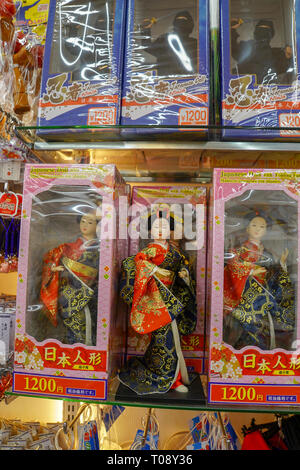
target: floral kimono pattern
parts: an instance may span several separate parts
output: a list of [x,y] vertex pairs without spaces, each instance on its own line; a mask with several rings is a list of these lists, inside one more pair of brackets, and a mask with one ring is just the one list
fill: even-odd
[[[295,292],[287,271],[281,265],[275,265],[271,254],[266,251],[262,244],[258,245],[247,241],[239,248],[231,251],[231,256],[224,270],[224,340],[237,349],[251,345],[257,346],[264,350],[277,347],[288,348],[292,337],[295,325]],[[251,273],[256,266],[266,267],[266,272],[255,276]]]
[[[58,314],[62,319],[63,323],[66,328],[66,336],[63,341],[65,344],[73,344],[77,342],[90,345],[96,345],[96,337],[97,295],[99,252],[98,247],[93,246],[79,238],[73,243],[68,243],[60,245],[47,253],[44,258],[40,296],[43,306],[44,311],[54,326],[57,326],[58,320]],[[65,267],[64,272],[52,272],[51,267],[60,265]]]
[[[190,275],[189,264],[184,255],[177,249],[169,245],[167,249],[158,244],[152,243],[135,256],[124,260],[120,284],[120,294],[124,301],[131,307],[130,320],[132,327],[140,334],[151,333],[150,343],[143,357],[131,357],[119,374],[120,381],[138,394],[164,393],[169,390],[180,372],[184,378],[184,361],[180,347],[180,337],[191,333],[195,329],[197,316],[193,282]],[[187,283],[177,275],[182,268],[187,270],[189,282]],[[157,272],[157,267],[167,270],[168,274],[164,276]]]

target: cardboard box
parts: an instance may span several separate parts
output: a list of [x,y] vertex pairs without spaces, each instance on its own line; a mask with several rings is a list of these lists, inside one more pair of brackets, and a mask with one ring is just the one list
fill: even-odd
[[[209,21],[208,3],[206,0],[170,1],[163,1],[155,0],[150,3],[146,1],[129,0],[128,4],[127,25],[127,37],[124,70],[124,83],[122,93],[122,125],[139,126],[151,125],[157,127],[162,126],[207,126],[209,122]],[[165,130],[138,128],[134,129],[123,129],[124,134],[164,133]],[[208,133],[202,129],[201,134],[194,129],[195,134],[204,136]],[[176,129],[169,129],[169,132],[176,132]]]
[[128,189],[114,165],[83,165],[26,165],[25,171],[18,281],[16,320],[15,362],[13,391],[24,394],[54,396],[63,398],[106,399],[109,380],[119,368],[124,356],[123,339],[125,332],[125,316],[120,318],[117,281],[120,264],[126,252],[127,239],[117,241],[120,209],[128,202]]
[[300,127],[299,113],[300,109],[298,88],[299,60],[299,43],[300,3],[291,1],[275,0],[271,2],[267,0],[247,0],[242,3],[238,0],[221,0],[221,75],[222,124],[225,128],[222,133],[223,139],[252,140],[299,140],[299,129],[294,131],[289,129]]
[[[114,0],[105,4],[100,0],[96,0],[83,5],[76,0],[68,1],[61,1],[51,0],[47,32],[38,122],[38,126],[88,126],[111,125],[119,124],[123,48],[124,20],[127,3],[122,0]],[[46,135],[57,134],[58,130],[38,129],[39,135]],[[64,130],[64,134],[73,132]]]

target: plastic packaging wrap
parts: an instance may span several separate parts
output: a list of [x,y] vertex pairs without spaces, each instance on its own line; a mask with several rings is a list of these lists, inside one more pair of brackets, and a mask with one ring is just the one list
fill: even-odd
[[[133,187],[132,198],[132,218],[130,224],[130,255],[134,256],[148,245],[152,241],[149,237],[147,221],[150,214],[154,215],[158,210],[177,211],[177,219],[175,232],[170,234],[176,247],[182,251],[189,261],[195,285],[197,300],[197,324],[195,330],[190,334],[182,337],[182,349],[190,372],[203,373],[204,339],[205,282],[206,258],[206,241],[204,234],[206,223],[206,203],[207,191],[204,186],[190,185],[177,185],[171,186],[161,185],[149,186]],[[150,334],[137,334],[129,323],[128,328],[127,353],[128,357],[144,354],[149,344]],[[186,216],[186,225],[181,224]],[[187,229],[190,222],[191,234]]]
[[[212,264],[210,287],[210,371],[209,400],[214,401],[270,403],[277,401],[281,403],[294,402],[299,404],[300,398],[292,388],[284,390],[280,386],[295,384],[299,373],[297,365],[299,354],[299,320],[298,316],[299,280],[299,171],[279,170],[247,170],[226,169],[214,171],[213,209],[211,213],[212,229],[212,243],[209,256]],[[226,386],[222,389],[215,384],[235,384],[232,396]],[[251,388],[249,384],[268,383],[266,388]],[[237,393],[239,384],[245,385],[241,393]]]
[[[221,2],[221,45],[222,65],[221,69],[222,89],[222,125],[227,126],[240,127],[240,129],[229,128],[223,130],[223,139],[242,139],[246,140],[259,139],[298,139],[300,130],[293,131],[285,128],[300,127],[299,114],[299,87],[298,83],[299,65],[299,37],[300,5],[299,1],[287,0],[246,0],[242,2],[238,0],[226,0]],[[254,130],[250,127],[263,128]]]
[[[19,288],[17,299],[18,317],[15,362],[20,381],[28,374],[41,374],[56,375],[58,370],[71,377],[70,383],[64,382],[65,386],[38,390],[47,394],[105,398],[107,392],[106,383],[108,374],[114,370],[122,358],[122,341],[119,323],[115,319],[118,298],[114,279],[118,276],[121,248],[116,242],[114,227],[110,224],[110,219],[118,223],[118,204],[122,195],[127,202],[127,190],[124,182],[114,165],[27,165],[25,171],[24,196],[20,249],[22,255],[19,262],[18,281]],[[16,388],[23,386],[15,380]]]
[[[163,2],[156,0],[149,2],[145,0],[130,0],[128,4],[127,25],[127,35],[122,106],[122,117],[121,124],[126,125],[180,126],[189,125],[207,125],[209,121],[209,37],[208,2],[194,0],[184,1],[180,0]],[[135,134],[148,132],[157,132],[157,129],[134,129]],[[127,129],[126,133],[133,132]]]
[[[35,22],[31,17],[34,11],[34,7],[47,5],[47,0],[40,0],[23,5],[23,2],[15,2],[12,0],[5,0],[1,3],[0,10],[0,19],[1,23],[0,36],[1,61],[0,66],[2,72],[0,82],[0,106],[7,112],[15,116],[24,123],[28,125],[36,123],[37,103],[40,91],[41,74],[42,70],[44,49],[41,36],[35,33],[31,27]],[[47,10],[44,14],[44,21],[47,22]]]
[[[122,62],[125,4],[122,0],[115,0],[111,1],[97,0],[90,1],[83,4],[77,0],[65,0],[61,1],[51,0],[46,43],[46,53],[43,73],[39,117],[39,126],[66,126],[66,119],[69,126],[80,126],[114,125],[119,123],[120,105]],[[40,128],[39,132],[44,133]]]

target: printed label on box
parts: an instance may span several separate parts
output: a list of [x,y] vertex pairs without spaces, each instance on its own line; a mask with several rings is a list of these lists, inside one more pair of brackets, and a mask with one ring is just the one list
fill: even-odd
[[84,379],[77,379],[66,377],[54,377],[14,372],[13,381],[13,392],[19,393],[17,392],[33,395],[50,396],[73,398],[78,398],[96,400],[102,400],[106,399],[106,380]]
[[89,110],[88,115],[88,125],[112,125],[116,124],[116,112],[115,108],[101,107],[99,108],[93,108]]

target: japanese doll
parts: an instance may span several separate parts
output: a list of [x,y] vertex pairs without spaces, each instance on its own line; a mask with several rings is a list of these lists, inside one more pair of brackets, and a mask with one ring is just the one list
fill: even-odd
[[131,357],[119,373],[119,379],[122,384],[128,387],[139,395],[158,393],[165,393],[172,389],[184,393],[188,392],[188,387],[190,380],[181,348],[181,336],[190,334],[196,327],[197,314],[193,279],[188,260],[175,243],[168,242],[170,235],[174,230],[175,218],[167,212],[159,211],[148,218],[148,229],[153,241],[137,254],[128,258],[123,261],[120,285],[120,296],[130,307],[130,322],[133,329],[139,334],[150,334],[150,342],[143,357]]
[[80,343],[91,346],[96,344],[97,305],[99,260],[99,242],[96,231],[98,222],[98,218],[95,211],[91,210],[79,217],[79,222],[81,235],[74,242],[62,244],[48,252],[44,257],[40,295],[44,312],[55,327],[57,326],[59,317],[65,328],[65,337],[62,343],[67,344]]
[[224,341],[231,345],[236,349],[251,345],[256,346],[263,350],[271,350],[277,347],[288,349],[293,338],[295,323],[295,291],[288,273],[287,262],[289,252],[287,248],[282,252],[280,260],[276,263],[272,255],[264,247],[262,239],[270,228],[272,222],[263,212],[253,211],[246,217],[246,228],[247,240],[238,247],[229,251],[226,256],[227,260],[224,270],[224,315],[223,319]]

